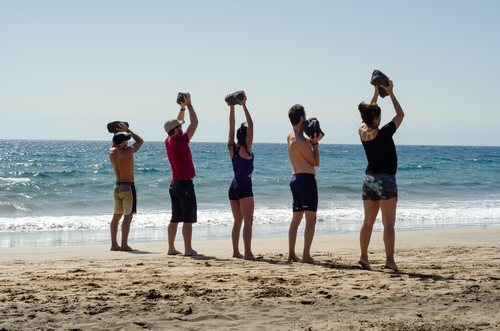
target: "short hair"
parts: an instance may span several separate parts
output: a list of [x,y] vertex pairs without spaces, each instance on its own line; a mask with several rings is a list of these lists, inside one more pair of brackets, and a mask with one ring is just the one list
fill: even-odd
[[358,109],[360,113],[362,119],[365,124],[369,127],[373,127],[373,123],[374,119],[380,116],[381,112],[381,110],[379,106],[375,104],[368,104],[364,102],[362,102],[358,105]]
[[246,147],[247,130],[247,126],[245,121],[244,123],[241,124],[240,129],[239,127],[236,134],[237,142],[238,144]]
[[302,116],[305,118],[305,111],[303,106],[299,104],[295,104],[295,105],[291,107],[288,113],[288,116],[292,125],[296,125],[299,123]]

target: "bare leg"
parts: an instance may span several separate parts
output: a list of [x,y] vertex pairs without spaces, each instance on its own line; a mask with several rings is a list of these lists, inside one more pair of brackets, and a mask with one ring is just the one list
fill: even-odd
[[253,259],[254,257],[251,249],[252,233],[253,218],[254,210],[254,197],[248,197],[239,200],[240,204],[241,212],[243,216],[244,222],[243,231],[244,253],[244,259]]
[[299,260],[295,253],[295,247],[297,235],[298,228],[301,222],[304,212],[302,211],[300,212],[293,212],[292,220],[290,225],[289,232],[289,253],[288,262],[299,261]]
[[121,250],[124,251],[130,251],[134,250],[128,245],[128,239],[131,223],[133,216],[132,212],[131,214],[127,215],[124,216],[122,224],[122,231],[121,246]]
[[304,234],[304,246],[303,253],[302,262],[307,263],[313,263],[314,261],[310,253],[310,251],[312,244],[315,232],[316,218],[316,212],[305,211],[306,224]]
[[382,218],[382,222],[384,227],[384,231],[383,238],[385,247],[386,255],[386,262],[384,267],[392,270],[396,272],[399,270],[395,262],[394,257],[395,235],[396,208],[397,202],[396,197],[388,200],[383,200],[381,203]]
[[119,222],[122,216],[122,214],[114,214],[110,225],[111,243],[111,251],[118,251],[122,248],[118,245],[117,238],[117,237]]
[[192,240],[192,223],[184,223],[183,226],[182,230],[184,241],[185,251],[184,255],[187,256],[195,256],[199,254],[194,250],[193,250],[191,242]]
[[373,228],[380,206],[380,201],[363,200],[364,208],[364,221],[360,231],[360,238],[361,256],[358,262],[363,269],[371,270],[371,268],[368,257],[368,249],[372,233]]
[[178,223],[169,222],[168,230],[167,235],[168,233],[168,250],[167,254],[170,255],[177,255],[182,253],[175,249],[175,240],[177,231]]
[[242,258],[243,256],[239,251],[239,239],[240,233],[243,217],[241,213],[239,201],[237,200],[230,200],[231,209],[233,214],[234,221],[232,231],[232,235],[233,257],[238,258]]

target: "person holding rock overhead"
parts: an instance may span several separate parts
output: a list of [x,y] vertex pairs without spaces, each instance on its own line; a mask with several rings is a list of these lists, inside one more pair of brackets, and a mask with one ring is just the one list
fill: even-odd
[[[177,118],[169,120],[164,124],[164,129],[168,135],[165,140],[165,144],[167,155],[172,171],[172,180],[169,189],[169,193],[171,198],[172,214],[167,232],[168,236],[168,255],[176,255],[182,253],[175,248],[175,239],[177,232],[178,224],[182,222],[183,224],[182,232],[184,241],[184,256],[195,256],[199,254],[192,247],[192,225],[197,222],[197,202],[193,183],[193,179],[196,175],[189,144],[195,134],[198,124],[198,119],[191,101],[191,95],[188,93],[179,93],[177,100],[180,108]],[[186,122],[184,120],[186,107],[189,113],[190,124],[187,129],[184,133],[181,126]]]
[[[375,85],[373,98],[369,104],[362,102],[358,107],[362,120],[358,130],[359,136],[365,152],[368,163],[363,181],[362,196],[364,207],[364,220],[360,232],[360,242],[361,254],[359,263],[363,269],[372,270],[368,257],[368,249],[374,224],[379,211],[382,213],[382,223],[384,228],[383,237],[386,255],[386,259],[384,267],[397,272],[398,268],[394,259],[395,233],[396,211],[398,193],[396,181],[397,161],[397,154],[393,136],[403,121],[404,113],[393,91],[393,82],[389,79],[386,85]],[[396,113],[392,120],[380,128],[381,118],[381,110],[377,103],[380,89],[384,89],[390,97]]]
[[[252,149],[254,130],[253,120],[246,105],[247,98],[244,92],[240,91],[239,98],[226,98],[229,108],[229,133],[227,146],[233,169],[234,177],[229,189],[228,195],[234,220],[232,232],[233,257],[238,258],[253,259],[254,257],[251,248],[253,217],[254,215],[254,200],[252,188],[252,175],[254,168],[254,156]],[[242,123],[236,132],[236,143],[235,140],[235,105],[241,105],[245,116],[246,122]],[[244,256],[239,252],[239,240],[242,223],[243,223],[243,232]]]
[[[134,250],[128,244],[128,238],[133,215],[137,210],[137,197],[134,182],[134,153],[138,152],[144,142],[142,138],[131,130],[126,122],[117,122],[108,124],[108,131],[115,133],[112,139],[113,146],[109,150],[109,157],[115,173],[116,181],[114,188],[114,212],[110,226],[111,242],[111,251],[130,251]],[[121,246],[117,241],[118,226],[123,215],[121,239]],[[128,142],[132,138],[134,142],[132,146],[128,146]]]

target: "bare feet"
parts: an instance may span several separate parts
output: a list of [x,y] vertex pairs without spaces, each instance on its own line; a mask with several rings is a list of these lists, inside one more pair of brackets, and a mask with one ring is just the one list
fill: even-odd
[[113,251],[120,251],[121,249],[121,247],[117,245],[112,245],[110,250]]
[[360,265],[362,269],[368,270],[372,270],[371,266],[368,260],[369,259],[364,258],[360,258],[358,262]]
[[298,262],[301,260],[294,254],[290,254],[287,261],[288,263],[293,262]]
[[309,255],[304,255],[301,262],[303,263],[307,263],[312,264],[316,261]]
[[247,260],[254,260],[255,258],[253,254],[251,253],[249,254],[245,254],[244,259]]
[[126,245],[128,246],[122,246],[120,250],[123,251],[133,251],[133,250],[130,246]]
[[233,256],[231,257],[235,258],[239,258],[239,259],[243,258],[243,255],[241,253],[237,252],[238,253],[233,253]]
[[196,251],[192,249],[188,249],[190,250],[186,250],[184,255],[187,256],[196,256],[198,255],[197,251]]
[[182,254],[182,253],[174,248],[173,249],[169,249],[167,253],[169,255],[178,255]]
[[394,272],[398,272],[398,268],[395,262],[393,261],[390,262],[388,261],[387,260],[384,266],[385,269],[390,269],[394,271]]

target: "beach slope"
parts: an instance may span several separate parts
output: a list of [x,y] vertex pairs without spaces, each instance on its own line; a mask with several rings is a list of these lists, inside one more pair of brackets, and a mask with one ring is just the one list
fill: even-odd
[[166,256],[166,243],[136,243],[134,253],[109,252],[109,246],[91,246],[0,248],[0,330],[53,329],[87,330],[92,329],[148,329],[329,330],[334,329],[369,330],[485,330],[500,329],[500,227],[478,229],[440,230],[421,232],[401,232],[397,234],[396,257],[401,272],[395,273],[382,269],[384,257],[381,233],[374,233],[370,253],[373,271],[359,270],[357,235],[317,236],[312,247],[316,264],[286,263],[287,239],[254,239],[254,252],[262,258],[256,261],[233,259],[229,240],[196,242],[194,247],[205,255],[197,257]]

